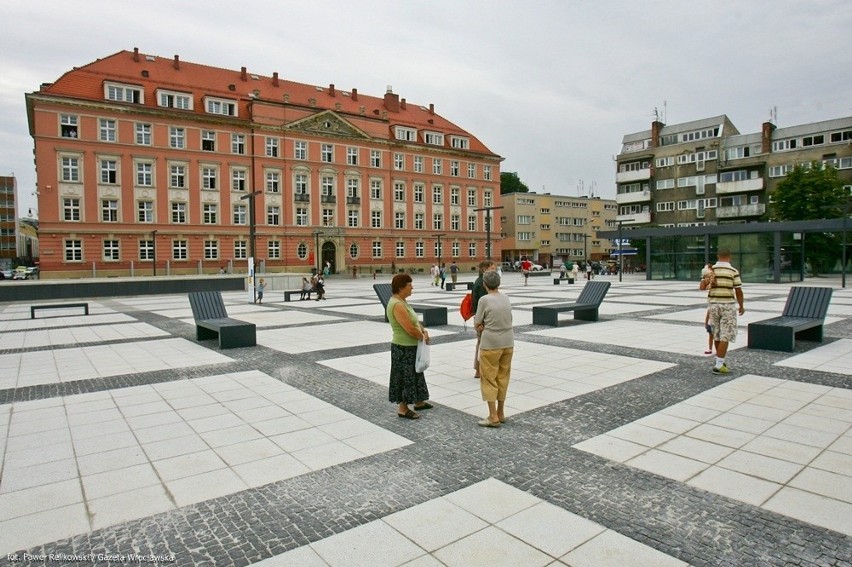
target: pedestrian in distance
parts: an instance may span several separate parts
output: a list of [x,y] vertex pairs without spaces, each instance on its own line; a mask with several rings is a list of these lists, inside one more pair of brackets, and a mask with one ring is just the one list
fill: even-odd
[[488,405],[488,417],[478,422],[479,427],[499,427],[506,421],[504,410],[510,378],[514,343],[513,333],[512,308],[508,296],[498,291],[502,278],[494,271],[486,271],[483,276],[483,283],[488,293],[479,300],[474,320],[474,324],[481,337],[481,344],[479,353],[480,361],[479,365],[481,377],[480,382],[482,398]]
[[325,300],[325,296],[324,279],[322,275],[319,275],[316,280],[315,287],[317,295],[316,301]]
[[255,303],[262,304],[263,297],[266,284],[265,280],[262,277],[256,287],[256,294]]
[[735,342],[738,330],[737,315],[744,315],[744,298],[740,273],[731,264],[731,252],[726,249],[720,249],[717,254],[718,261],[712,266],[713,276],[702,277],[699,288],[703,290],[708,290],[708,298],[710,315],[708,320],[714,332],[714,343],[716,354],[712,372],[727,375],[730,371],[726,363],[726,356],[729,343]]
[[418,341],[422,340],[429,344],[430,338],[427,331],[419,321],[412,307],[408,304],[407,299],[413,292],[412,278],[408,273],[394,275],[391,284],[392,296],[386,308],[386,315],[392,330],[391,351],[391,367],[389,381],[389,401],[398,404],[397,411],[398,417],[412,420],[419,419],[422,415],[416,411],[432,409],[433,405],[429,403],[429,393],[424,372],[416,372],[415,365]]
[[524,278],[524,286],[528,285],[529,274],[532,269],[532,262],[525,257],[521,262],[521,268]]
[[446,273],[445,264],[441,264],[439,270],[440,286],[443,290],[444,288],[446,277]]
[[453,263],[452,261],[450,268],[450,272],[451,280],[454,286],[456,285],[458,276],[458,267],[455,261]]

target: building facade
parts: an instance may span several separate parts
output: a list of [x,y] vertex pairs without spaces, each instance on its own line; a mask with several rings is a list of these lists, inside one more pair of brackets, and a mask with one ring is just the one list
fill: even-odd
[[14,260],[18,255],[17,207],[16,178],[12,176],[0,176],[0,267],[10,269]]
[[473,267],[486,255],[485,207],[499,206],[500,158],[474,136],[436,113],[434,107],[411,104],[388,89],[383,97],[283,80],[278,77],[223,69],[144,54],[136,49],[117,53],[73,70],[26,96],[30,132],[34,140],[38,190],[41,269],[43,277],[81,277],[96,271],[98,275],[135,275],[155,273],[192,274],[245,269],[251,255],[262,272],[306,272],[329,263],[334,272],[371,272],[378,269],[423,269],[440,258]]
[[684,227],[732,223],[756,222],[766,217],[771,192],[795,165],[818,161],[834,165],[844,183],[852,184],[852,117],[777,129],[771,122],[763,123],[760,133],[741,134],[725,115],[669,126],[657,122],[652,123],[651,129],[624,136],[621,151],[616,160],[618,219],[625,225],[654,225],[662,227]]
[[614,200],[526,192],[506,194],[502,196],[503,209],[501,213],[503,262],[514,262],[525,256],[542,265],[552,266],[567,262],[601,261],[609,259],[615,245],[611,240],[600,239],[597,235],[598,231],[614,229],[617,225],[616,220],[617,205]]

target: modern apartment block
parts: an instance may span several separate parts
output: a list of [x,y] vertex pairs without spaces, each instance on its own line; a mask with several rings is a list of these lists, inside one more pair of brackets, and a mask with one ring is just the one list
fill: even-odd
[[614,200],[526,192],[506,194],[502,196],[501,222],[503,227],[502,254],[503,261],[514,262],[525,256],[542,265],[554,266],[554,262],[600,261],[608,259],[614,245],[611,241],[598,238],[596,232],[602,230],[612,230],[617,227],[616,218],[617,205]]
[[0,267],[11,267],[13,259],[18,256],[17,245],[18,235],[17,231],[16,180],[15,176],[0,176]]
[[334,272],[427,267],[439,258],[472,267],[486,255],[485,207],[499,206],[500,158],[477,138],[438,114],[433,105],[411,104],[390,89],[380,98],[334,87],[309,85],[249,72],[244,66],[239,72],[145,54],[136,49],[117,53],[74,69],[26,96],[30,132],[34,140],[38,191],[42,274],[46,277],[81,277],[96,269],[99,275],[151,274],[155,260],[163,274],[215,273],[226,266],[243,271],[251,254],[262,272],[305,272],[329,262]]
[[624,136],[616,168],[618,219],[625,225],[651,224],[664,227],[753,222],[760,220],[767,212],[769,197],[779,181],[797,164],[809,164],[815,160],[833,165],[845,183],[852,183],[852,117],[777,129],[771,122],[763,123],[760,133],[741,134],[726,115],[691,122],[669,126],[655,120],[648,130]]

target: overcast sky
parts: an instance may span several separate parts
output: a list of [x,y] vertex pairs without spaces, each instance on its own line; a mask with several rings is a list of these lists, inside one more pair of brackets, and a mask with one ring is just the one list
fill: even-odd
[[3,0],[0,10],[0,174],[15,174],[24,209],[35,205],[35,178],[23,96],[73,68],[122,50],[138,47],[142,53],[237,70],[244,65],[252,73],[280,76],[289,80],[382,96],[387,86],[414,105],[435,104],[435,111],[481,139],[491,150],[505,158],[501,171],[516,171],[532,191],[571,195],[594,193],[607,199],[615,197],[614,161],[624,134],[649,129],[656,108],[669,125],[727,113],[741,133],[757,132],[775,106],[780,127],[852,115],[852,0],[720,0],[712,2],[675,1],[395,0],[325,1],[256,0],[248,2],[149,0],[141,2],[78,0],[14,2]]

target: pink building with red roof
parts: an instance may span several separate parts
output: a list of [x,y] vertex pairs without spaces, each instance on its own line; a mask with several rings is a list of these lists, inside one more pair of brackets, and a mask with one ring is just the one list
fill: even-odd
[[73,70],[25,97],[37,171],[41,273],[44,278],[84,277],[95,271],[104,276],[152,274],[155,257],[159,274],[215,273],[227,266],[244,272],[252,252],[261,272],[306,272],[329,261],[336,272],[426,268],[440,258],[469,270],[488,255],[499,259],[499,216],[494,215],[488,232],[484,208],[500,206],[500,158],[478,139],[435,112],[434,107],[409,103],[389,89],[381,98],[336,88],[307,85],[241,70],[236,71],[143,54],[136,49],[117,53]]

